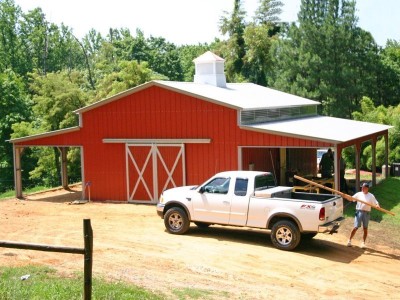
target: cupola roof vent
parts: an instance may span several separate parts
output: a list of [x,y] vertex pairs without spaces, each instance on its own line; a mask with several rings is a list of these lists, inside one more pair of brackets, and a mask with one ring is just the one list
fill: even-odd
[[226,78],[224,72],[224,59],[220,57],[209,51],[193,60],[195,64],[195,70],[194,81],[195,83],[208,84],[213,85],[217,87],[226,88]]

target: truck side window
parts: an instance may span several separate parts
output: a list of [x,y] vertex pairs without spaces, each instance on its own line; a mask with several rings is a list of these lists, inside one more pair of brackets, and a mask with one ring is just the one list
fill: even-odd
[[229,189],[230,178],[214,178],[214,179],[206,184],[205,188],[205,192],[210,193],[227,194]]
[[248,184],[248,179],[244,178],[237,178],[236,180],[234,194],[237,196],[244,196],[247,194]]

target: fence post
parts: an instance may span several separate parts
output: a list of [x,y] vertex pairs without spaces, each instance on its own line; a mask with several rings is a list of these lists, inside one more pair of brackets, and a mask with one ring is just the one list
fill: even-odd
[[92,274],[93,252],[93,233],[90,219],[84,219],[83,223],[84,237],[84,300],[90,300],[92,292]]

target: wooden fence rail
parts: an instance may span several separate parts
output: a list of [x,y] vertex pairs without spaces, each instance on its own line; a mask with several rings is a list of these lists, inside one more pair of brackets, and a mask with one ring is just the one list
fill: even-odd
[[7,248],[11,248],[32,250],[52,252],[56,252],[76,254],[80,254],[84,255],[84,300],[90,300],[92,291],[92,274],[93,252],[93,233],[91,225],[90,219],[84,219],[83,222],[84,244],[84,248],[78,248],[62,246],[55,246],[35,244],[13,242],[9,241],[0,241],[0,247]]

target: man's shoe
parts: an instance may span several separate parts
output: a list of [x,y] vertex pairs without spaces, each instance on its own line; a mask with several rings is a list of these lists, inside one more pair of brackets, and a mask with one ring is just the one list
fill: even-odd
[[352,246],[351,241],[352,240],[348,240],[347,245],[347,247],[351,247]]
[[367,248],[366,247],[365,242],[362,242],[360,247],[363,249]]

